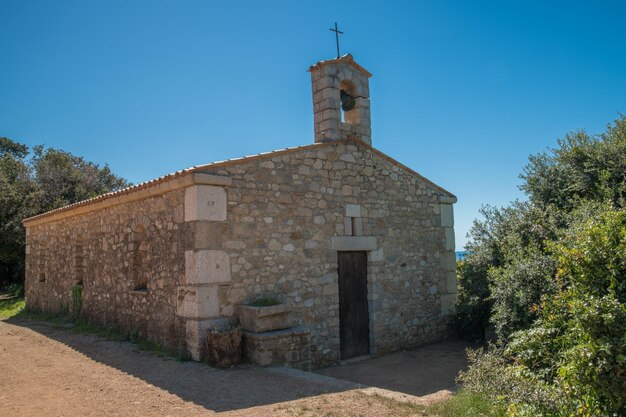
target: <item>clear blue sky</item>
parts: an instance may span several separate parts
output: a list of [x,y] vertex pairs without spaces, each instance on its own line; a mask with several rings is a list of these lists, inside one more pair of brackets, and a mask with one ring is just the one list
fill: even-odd
[[52,1],[0,0],[0,134],[29,145],[44,143],[110,166],[114,172],[136,183],[196,164],[313,142],[312,105],[308,65],[335,56],[334,34],[328,30],[336,20],[343,31],[342,53],[349,52],[375,76],[371,80],[373,145],[456,194],[460,201],[455,205],[457,249],[462,249],[467,232],[481,204],[502,205],[520,196],[518,176],[529,155],[543,150],[574,128],[598,133],[621,112],[626,114],[626,1],[560,2],[396,1],[135,1]]

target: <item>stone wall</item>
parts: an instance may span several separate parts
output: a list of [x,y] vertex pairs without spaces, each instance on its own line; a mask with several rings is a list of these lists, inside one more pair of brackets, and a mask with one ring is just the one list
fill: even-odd
[[185,246],[190,246],[188,225],[184,221],[184,190],[180,189],[167,193],[50,222],[27,226],[26,300],[28,308],[54,312],[70,307],[72,287],[77,284],[83,284],[83,314],[88,320],[125,331],[134,330],[153,341],[181,351],[185,348],[185,320],[176,315],[176,290],[185,270]]
[[454,244],[450,241],[452,197],[426,180],[400,167],[382,155],[355,141],[342,141],[299,151],[245,161],[206,172],[232,177],[232,186],[227,188],[228,199],[227,221],[220,224],[213,222],[199,222],[195,249],[199,251],[221,249],[230,256],[230,284],[221,286],[220,311],[222,315],[233,315],[237,306],[265,293],[277,294],[294,307],[295,324],[311,329],[311,358],[314,368],[339,361],[339,340],[337,250],[358,249],[368,250],[368,294],[370,306],[371,351],[380,353],[417,345],[444,337],[451,302],[456,296]]
[[311,370],[310,351],[311,347],[309,330],[297,327],[288,329],[271,331],[262,333],[244,332],[243,339],[243,351],[245,356],[253,363],[263,366],[286,366],[304,370]]
[[85,203],[27,221],[27,307],[55,312],[70,305],[72,285],[83,282],[84,315],[97,323],[134,331],[168,347],[188,350],[196,360],[201,358],[206,330],[219,320],[236,320],[238,306],[263,294],[274,294],[293,307],[294,324],[310,330],[310,362],[314,368],[340,361],[337,256],[339,250],[368,250],[368,294],[370,318],[370,343],[372,353],[384,353],[445,337],[448,316],[456,298],[452,203],[456,199],[438,187],[361,142],[351,140],[325,143],[202,167],[127,193],[118,201],[106,197],[95,203]]

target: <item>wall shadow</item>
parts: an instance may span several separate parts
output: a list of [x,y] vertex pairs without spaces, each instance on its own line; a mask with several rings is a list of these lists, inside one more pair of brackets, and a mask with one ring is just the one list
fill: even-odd
[[365,360],[352,364],[346,364],[315,371],[316,373],[370,386],[396,391],[415,396],[424,396],[443,390],[455,391],[458,389],[455,379],[460,371],[467,368],[467,360],[466,349],[471,346],[462,341],[445,341],[421,346],[411,350],[403,351]]
[[254,367],[243,365],[225,370],[212,368],[204,364],[193,362],[182,362],[172,358],[159,356],[150,352],[140,352],[135,344],[128,342],[110,341],[99,336],[82,334],[48,324],[21,318],[14,318],[3,321],[11,325],[27,328],[43,336],[61,343],[92,360],[121,371],[213,412],[224,412],[284,402],[322,394],[349,390],[359,387],[353,383],[317,377],[313,373],[311,378],[303,378],[279,372],[272,372]]

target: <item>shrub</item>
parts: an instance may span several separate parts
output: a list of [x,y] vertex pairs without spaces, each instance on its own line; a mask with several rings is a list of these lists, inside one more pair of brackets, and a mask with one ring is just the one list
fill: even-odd
[[492,349],[488,351],[470,353],[470,369],[460,376],[466,390],[480,393],[506,406],[510,415],[610,417],[626,415],[626,304],[624,300],[626,273],[626,211],[605,208],[588,219],[579,219],[563,234],[558,242],[549,245],[551,251],[558,260],[556,281],[560,286],[554,294],[546,296],[538,307],[538,318],[529,329],[514,333],[505,349]]
[[465,260],[457,262],[458,296],[455,325],[457,334],[464,338],[472,341],[485,339],[485,329],[489,322],[491,304],[489,300],[489,293],[486,276],[486,271],[474,260],[474,256],[471,253]]
[[558,416],[563,403],[563,397],[559,389],[544,383],[515,364],[505,355],[502,349],[491,345],[486,349],[468,350],[469,368],[460,374],[458,380],[467,392],[478,394],[487,399],[493,404],[495,408],[508,410],[509,415],[530,416],[539,416],[543,415]]
[[506,341],[513,332],[528,328],[538,316],[538,306],[542,296],[556,292],[557,287],[553,277],[555,270],[555,261],[549,256],[540,252],[532,252],[523,257],[513,260],[505,266],[498,268],[493,268],[488,272],[490,295],[493,302],[492,313],[490,320],[494,325],[499,340]]

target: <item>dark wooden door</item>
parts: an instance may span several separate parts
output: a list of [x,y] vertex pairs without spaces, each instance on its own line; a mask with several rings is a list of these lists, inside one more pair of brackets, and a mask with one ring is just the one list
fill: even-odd
[[367,253],[363,251],[338,252],[339,300],[340,338],[341,360],[369,353],[369,317],[367,293]]

